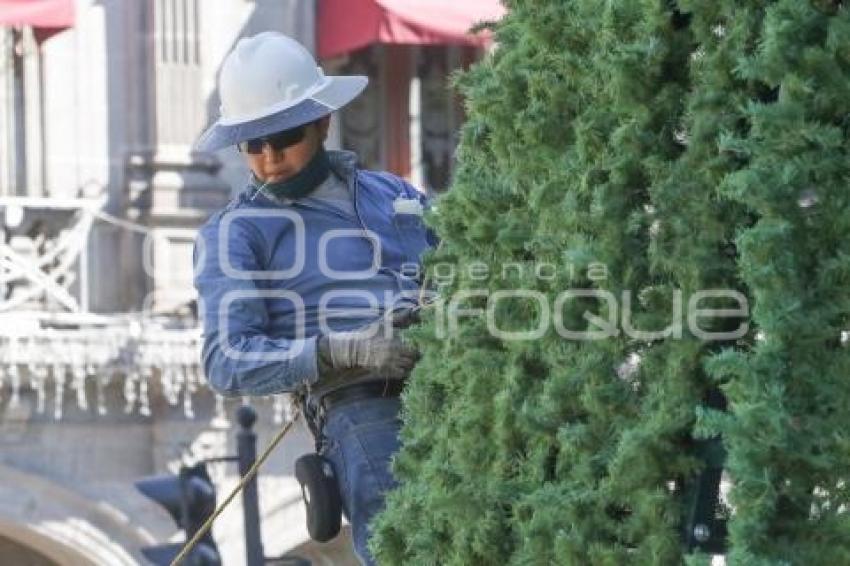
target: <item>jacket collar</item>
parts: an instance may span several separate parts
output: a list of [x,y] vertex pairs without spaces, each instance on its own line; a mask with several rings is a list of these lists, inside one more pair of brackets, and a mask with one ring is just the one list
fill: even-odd
[[354,151],[340,150],[327,150],[331,170],[350,185],[353,180],[354,176],[359,166],[359,160],[357,155]]
[[[326,150],[327,155],[331,171],[344,181],[346,185],[353,194],[356,173],[359,168],[359,160],[358,156],[355,152],[347,150]],[[252,173],[250,183],[248,189],[251,195],[249,200],[253,200],[257,193],[262,193],[266,198],[279,203],[290,204],[294,201],[290,199],[277,197],[273,194],[261,189],[261,184]]]

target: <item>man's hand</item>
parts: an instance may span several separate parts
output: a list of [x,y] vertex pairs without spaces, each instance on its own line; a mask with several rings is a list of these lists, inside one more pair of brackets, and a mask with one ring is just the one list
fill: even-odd
[[344,332],[334,332],[320,337],[318,344],[319,372],[321,377],[340,377],[352,370],[368,370],[382,377],[400,379],[408,376],[419,357],[419,353],[412,347],[403,343],[395,328],[405,328],[417,320],[415,312],[410,310],[388,312],[389,321],[382,319],[362,329]]
[[369,370],[382,377],[401,379],[408,375],[419,357],[417,351],[402,342],[398,335],[388,338],[379,334],[370,337],[364,331],[352,331],[350,332],[337,332],[321,337],[319,341],[319,359],[325,363],[319,365],[330,365],[329,372],[333,375],[338,370],[349,370],[358,369]]

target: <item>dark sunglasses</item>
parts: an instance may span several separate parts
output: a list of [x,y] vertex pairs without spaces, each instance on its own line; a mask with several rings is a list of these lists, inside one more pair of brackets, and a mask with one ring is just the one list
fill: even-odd
[[275,151],[279,151],[302,141],[305,137],[306,125],[302,125],[291,129],[285,130],[261,137],[240,142],[237,146],[241,152],[249,154],[261,154],[266,143]]

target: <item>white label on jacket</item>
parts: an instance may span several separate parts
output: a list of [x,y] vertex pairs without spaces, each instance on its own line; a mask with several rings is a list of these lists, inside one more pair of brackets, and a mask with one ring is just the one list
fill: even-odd
[[421,216],[423,213],[423,207],[420,201],[415,198],[411,199],[400,197],[395,199],[393,203],[394,212],[397,214],[413,214]]

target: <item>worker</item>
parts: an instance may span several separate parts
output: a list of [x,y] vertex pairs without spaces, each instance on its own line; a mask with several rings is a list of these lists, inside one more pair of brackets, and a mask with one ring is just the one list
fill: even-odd
[[419,354],[402,340],[399,329],[414,321],[421,278],[421,256],[436,240],[421,220],[429,200],[402,178],[390,173],[362,169],[353,152],[325,150],[331,115],[354,99],[368,84],[365,76],[325,76],[308,50],[293,39],[272,31],[239,40],[224,61],[219,74],[220,118],[199,138],[197,150],[210,152],[235,145],[251,172],[247,187],[202,226],[195,244],[195,280],[204,332],[202,362],[210,386],[226,396],[262,396],[293,392],[303,397],[319,452],[333,465],[345,516],[351,524],[355,552],[363,564],[375,564],[367,547],[370,520],[383,508],[385,493],[397,485],[390,468],[391,456],[399,449],[399,394]]

